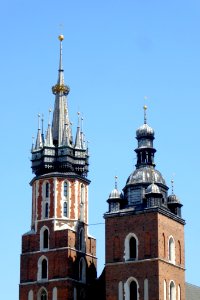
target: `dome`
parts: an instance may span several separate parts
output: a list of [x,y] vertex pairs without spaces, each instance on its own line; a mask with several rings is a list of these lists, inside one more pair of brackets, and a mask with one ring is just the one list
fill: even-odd
[[155,194],[161,194],[160,188],[154,183],[153,183],[149,185],[146,190],[146,194],[154,193]]
[[121,198],[121,195],[119,191],[115,188],[116,189],[113,189],[109,196],[109,199],[117,199]]
[[135,170],[128,178],[126,183],[127,185],[134,184],[143,183],[147,183],[151,184],[152,182],[159,183],[165,185],[166,185],[165,181],[161,173],[158,171],[149,167],[143,167]]
[[148,125],[146,124],[141,125],[136,131],[136,134],[137,138],[143,137],[150,136],[154,137],[154,132],[153,128],[152,128]]
[[168,203],[180,203],[180,201],[176,195],[175,194],[171,194],[168,198]]

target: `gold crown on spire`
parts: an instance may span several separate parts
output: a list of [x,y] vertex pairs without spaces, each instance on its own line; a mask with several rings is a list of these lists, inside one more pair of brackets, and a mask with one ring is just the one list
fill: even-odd
[[61,41],[65,40],[64,39],[64,35],[60,34],[62,35],[59,35],[58,39]]

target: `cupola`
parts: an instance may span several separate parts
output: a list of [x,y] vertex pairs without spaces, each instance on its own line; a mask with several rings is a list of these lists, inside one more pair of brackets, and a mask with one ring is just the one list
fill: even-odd
[[107,201],[109,205],[109,212],[115,212],[120,210],[122,201],[123,201],[123,194],[119,192],[118,188],[117,187],[117,176],[115,176],[115,187],[111,192]]
[[180,217],[181,217],[181,207],[183,206],[180,201],[178,197],[174,194],[174,180],[171,180],[172,191],[171,195],[168,196],[167,202],[169,210],[173,213]]

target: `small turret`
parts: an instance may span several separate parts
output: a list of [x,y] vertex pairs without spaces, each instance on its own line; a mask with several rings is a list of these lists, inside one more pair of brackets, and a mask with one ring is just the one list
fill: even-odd
[[172,178],[171,183],[171,187],[172,191],[171,195],[168,196],[168,200],[167,202],[169,210],[173,213],[180,217],[181,217],[181,207],[183,206],[180,201],[178,197],[174,194],[174,181]]
[[40,127],[40,114],[38,114],[38,131],[36,140],[35,149],[36,150],[38,150],[42,148],[43,146],[43,142],[42,135]]
[[120,210],[122,201],[123,201],[123,198],[122,193],[119,192],[117,186],[117,181],[118,177],[116,175],[115,178],[115,187],[111,192],[107,201],[109,205],[109,212],[115,212]]

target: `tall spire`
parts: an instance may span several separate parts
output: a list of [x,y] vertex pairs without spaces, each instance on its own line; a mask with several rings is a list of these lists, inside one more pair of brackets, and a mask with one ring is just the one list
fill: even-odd
[[[59,64],[58,77],[57,84],[52,87],[52,91],[55,96],[55,101],[53,117],[52,128],[53,140],[54,144],[59,146],[62,145],[63,135],[63,131],[65,127],[65,123],[70,124],[66,96],[67,96],[69,92],[69,88],[68,86],[64,84],[64,71],[62,61],[62,41],[64,40],[64,36],[60,34],[59,38],[60,44],[60,51]],[[71,140],[71,132],[69,132],[68,135],[68,140]]]

